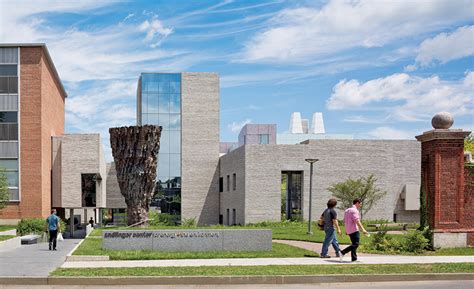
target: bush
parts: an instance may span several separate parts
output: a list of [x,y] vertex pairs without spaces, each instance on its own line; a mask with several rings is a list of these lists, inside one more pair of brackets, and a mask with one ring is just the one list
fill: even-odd
[[372,249],[378,251],[385,252],[396,253],[400,251],[401,246],[399,242],[397,240],[393,239],[388,235],[386,230],[381,230],[374,234],[370,241],[371,250]]
[[151,211],[149,212],[149,216],[150,222],[148,223],[152,226],[173,226],[177,224],[179,220],[180,216],[178,215],[174,215],[166,213],[159,213],[155,211]]
[[17,228],[17,233],[21,236],[27,235],[30,234],[41,234],[45,231],[46,227],[46,220],[42,218],[32,218],[30,219],[23,219],[18,223]]
[[196,219],[194,218],[190,218],[188,219],[183,219],[182,226],[183,227],[187,227],[191,228],[192,227],[196,227],[197,225]]
[[417,230],[413,230],[404,235],[404,237],[402,241],[402,247],[404,251],[409,252],[418,253],[422,253],[429,243],[429,241],[424,237],[422,232]]

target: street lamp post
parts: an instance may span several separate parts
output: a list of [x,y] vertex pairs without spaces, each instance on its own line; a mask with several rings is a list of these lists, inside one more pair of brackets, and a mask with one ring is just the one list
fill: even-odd
[[313,234],[312,229],[312,225],[311,227],[312,221],[312,217],[311,219],[312,213],[312,187],[313,169],[313,164],[319,160],[320,159],[305,159],[306,162],[310,163],[310,178],[309,197],[309,206],[308,225],[308,231],[307,233],[312,235]]

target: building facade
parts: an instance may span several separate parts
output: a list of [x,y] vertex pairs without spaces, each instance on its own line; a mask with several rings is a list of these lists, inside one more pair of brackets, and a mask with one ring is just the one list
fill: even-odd
[[[419,205],[420,167],[420,145],[415,141],[342,140],[311,140],[304,143],[295,145],[244,145],[220,158],[220,179],[222,184],[220,192],[220,212],[223,224],[245,224],[266,221],[279,221],[283,213],[289,218],[293,217],[307,219],[309,199],[309,164],[305,162],[305,158],[319,158],[314,166],[312,207],[314,216],[319,216],[326,207],[327,200],[332,197],[327,187],[350,178],[365,177],[372,173],[378,179],[377,184],[383,190],[387,191],[386,196],[375,205],[365,218],[370,219],[383,219],[400,222],[417,222],[419,218],[419,207],[412,204]],[[286,212],[282,211],[282,202],[286,202]]]
[[155,192],[154,204],[160,206],[162,212],[181,215],[183,220],[193,218],[200,224],[217,223],[219,214],[218,203],[218,174],[219,150],[219,79],[217,74],[213,73],[142,73],[138,82],[137,97],[137,125],[148,124],[159,125],[163,127],[160,150],[158,160],[158,174]]
[[8,206],[0,211],[0,218],[8,222],[16,222],[20,219],[31,217],[45,217],[50,213],[51,201],[52,137],[64,134],[64,107],[66,94],[45,44],[1,44],[0,49],[0,162],[0,167],[5,168],[9,183],[10,195],[10,202]]

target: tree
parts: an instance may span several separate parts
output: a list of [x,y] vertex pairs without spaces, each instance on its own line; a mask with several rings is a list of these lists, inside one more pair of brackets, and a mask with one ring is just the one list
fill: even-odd
[[8,180],[4,168],[0,168],[0,209],[1,209],[5,208],[10,200],[10,195],[8,187]]
[[148,220],[148,214],[150,203],[152,199],[156,181],[157,163],[158,154],[160,146],[161,126],[146,125],[144,126],[136,126],[113,128],[109,128],[111,146],[116,168],[117,178],[122,195],[124,196],[127,207],[128,225],[140,223],[144,226],[144,221]]
[[328,188],[328,189],[339,202],[338,208],[343,209],[351,207],[354,199],[361,198],[362,204],[360,211],[361,219],[373,206],[377,202],[384,197],[388,193],[378,188],[375,184],[377,180],[373,174],[371,174],[367,177],[361,177],[357,179],[348,178],[346,181],[334,184]]
[[474,133],[472,133],[464,139],[464,151],[467,151],[474,155]]

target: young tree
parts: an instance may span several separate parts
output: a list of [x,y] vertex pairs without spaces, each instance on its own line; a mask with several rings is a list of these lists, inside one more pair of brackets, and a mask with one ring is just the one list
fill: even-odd
[[6,207],[10,199],[8,185],[8,180],[4,168],[0,168],[0,209],[2,209]]
[[328,189],[338,200],[340,205],[337,208],[344,209],[352,206],[352,201],[357,198],[360,198],[362,202],[362,206],[360,211],[361,219],[373,206],[377,202],[385,196],[387,192],[382,190],[375,184],[377,180],[373,174],[371,174],[367,177],[362,177],[355,179],[350,178],[343,182],[337,183],[332,185]]

